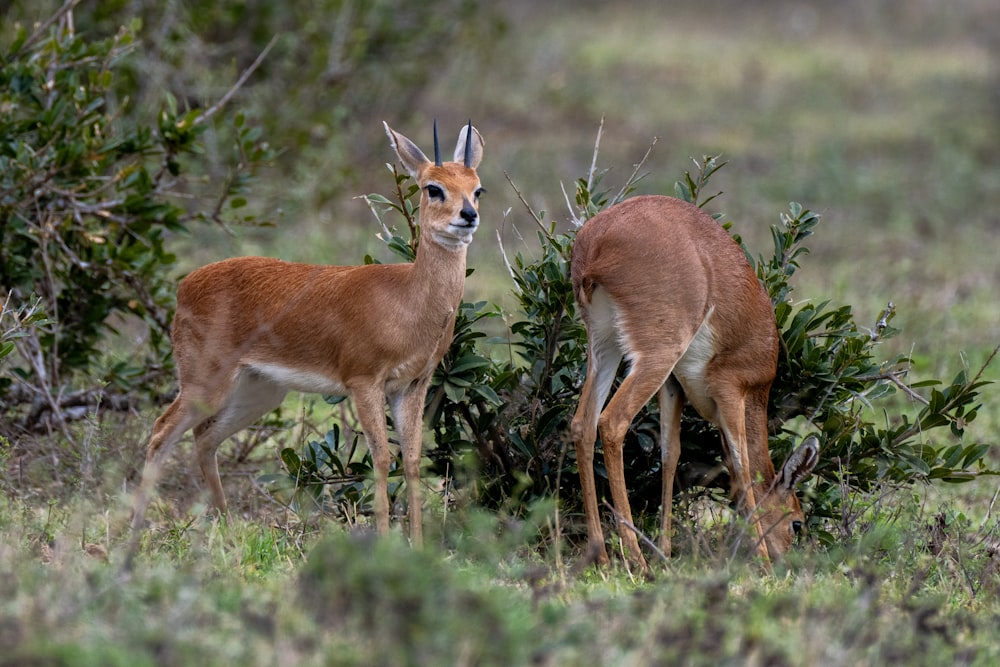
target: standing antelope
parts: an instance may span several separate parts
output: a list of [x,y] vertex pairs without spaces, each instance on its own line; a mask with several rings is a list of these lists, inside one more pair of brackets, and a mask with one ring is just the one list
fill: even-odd
[[[759,554],[766,563],[787,551],[804,518],[793,487],[811,472],[818,458],[818,442],[811,436],[790,456],[777,477],[769,454],[766,413],[770,386],[776,374],[778,338],[772,306],[740,247],[715,220],[695,206],[666,196],[633,197],[598,214],[579,229],[571,256],[572,285],[588,334],[588,371],[571,429],[576,448],[590,545],[603,563],[608,561],[600,522],[593,470],[595,437],[600,432],[611,493],[619,524],[632,519],[625,483],[622,453],[623,440],[633,418],[658,391],[661,428],[662,492],[660,549],[669,556],[673,481],[680,451],[680,418],[685,398],[704,418],[719,426],[736,504],[756,529]],[[644,570],[646,565],[633,532],[622,525],[619,534],[629,558]],[[629,370],[608,404],[604,407],[623,355]]]
[[179,286],[172,338],[180,388],[177,398],[154,423],[133,521],[133,533],[137,536],[164,456],[188,429],[194,428],[194,450],[215,507],[224,514],[228,510],[215,454],[221,442],[279,405],[289,390],[352,396],[373,459],[375,483],[374,504],[378,533],[389,532],[388,472],[391,460],[384,407],[389,404],[400,443],[407,489],[410,538],[415,547],[423,542],[419,477],[424,403],[432,373],[450,345],[465,282],[467,248],[479,223],[478,204],[482,189],[476,169],[483,155],[484,140],[471,123],[460,132],[453,162],[441,163],[435,124],[435,162],[431,162],[414,143],[385,124],[385,130],[399,159],[420,188],[420,244],[413,264],[349,266],[310,265],[257,257],[234,258],[207,265],[189,274]]

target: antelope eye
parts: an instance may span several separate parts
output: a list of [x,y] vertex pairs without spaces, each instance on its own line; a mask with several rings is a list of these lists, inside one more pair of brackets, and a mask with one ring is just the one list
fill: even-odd
[[429,198],[436,199],[443,201],[445,198],[443,189],[439,186],[433,184],[429,184],[425,188]]
[[803,525],[802,521],[795,520],[791,522],[791,528],[794,535],[800,535],[803,530]]
[[483,193],[484,194],[486,191],[484,188],[480,187],[474,193],[474,197],[475,197],[477,201]]

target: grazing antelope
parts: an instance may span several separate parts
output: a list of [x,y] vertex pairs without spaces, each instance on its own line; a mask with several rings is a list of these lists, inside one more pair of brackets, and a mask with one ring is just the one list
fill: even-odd
[[[654,395],[659,393],[661,431],[662,489],[660,549],[669,556],[673,481],[680,451],[680,418],[685,398],[704,418],[718,425],[738,507],[756,529],[758,553],[766,564],[789,549],[795,533],[802,528],[803,515],[793,487],[810,473],[818,458],[818,442],[811,436],[791,455],[777,477],[768,450],[767,416],[768,392],[776,373],[778,338],[772,305],[740,247],[715,220],[694,205],[666,196],[639,196],[626,200],[594,216],[579,229],[571,257],[572,284],[588,336],[588,369],[578,408],[571,425],[578,461],[590,545],[602,563],[608,561],[600,522],[593,470],[595,437],[600,432],[612,498],[619,523],[633,520],[626,491],[622,453],[623,441],[633,418]],[[644,570],[646,566],[634,532],[622,525],[619,534],[629,558]],[[629,364],[627,374],[604,408],[623,355]]]
[[484,142],[471,122],[460,131],[453,162],[441,162],[435,123],[435,159],[432,163],[414,143],[385,124],[385,130],[399,159],[420,188],[420,237],[415,262],[389,265],[341,266],[311,265],[257,257],[230,258],[195,270],[180,283],[172,337],[180,388],[178,396],[154,424],[133,520],[133,534],[138,536],[163,456],[193,427],[195,454],[216,509],[225,514],[227,506],[215,454],[221,442],[279,405],[288,391],[352,396],[373,459],[375,483],[374,504],[378,532],[385,535],[389,529],[388,473],[391,460],[385,411],[388,402],[401,447],[408,498],[409,534],[414,547],[422,543],[421,505],[419,481],[424,403],[432,373],[450,345],[465,282],[467,249],[479,224],[478,201],[483,190],[476,169],[482,159]]

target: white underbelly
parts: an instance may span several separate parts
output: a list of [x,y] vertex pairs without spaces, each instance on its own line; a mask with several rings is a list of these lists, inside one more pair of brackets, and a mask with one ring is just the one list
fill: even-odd
[[708,364],[715,355],[715,342],[710,323],[712,311],[710,310],[685,352],[674,368],[673,374],[682,387],[689,403],[707,420],[715,421],[717,408],[706,376]]
[[[314,371],[271,363],[255,362],[247,367],[260,377],[285,390],[336,396],[346,396],[350,393],[342,379]],[[429,368],[427,359],[404,364],[389,370],[385,379],[384,389],[387,395],[397,393],[405,388],[417,378],[425,375],[434,369],[432,364]]]
[[270,363],[256,362],[248,366],[253,372],[288,391],[295,391],[328,395],[347,395],[347,389],[340,380],[315,371]]

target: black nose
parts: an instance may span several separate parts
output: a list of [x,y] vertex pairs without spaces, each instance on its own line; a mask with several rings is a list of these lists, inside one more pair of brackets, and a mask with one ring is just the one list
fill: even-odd
[[478,219],[478,214],[476,210],[470,206],[466,206],[461,209],[460,216],[468,226],[472,226],[476,224]]
[[800,535],[803,530],[803,525],[802,521],[795,520],[791,522],[791,527],[794,535]]

